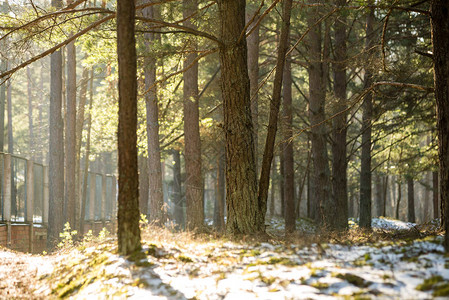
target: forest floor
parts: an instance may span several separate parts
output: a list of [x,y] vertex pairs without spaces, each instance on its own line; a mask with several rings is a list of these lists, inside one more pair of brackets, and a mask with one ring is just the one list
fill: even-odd
[[298,220],[298,226],[301,230],[288,237],[281,236],[283,225],[282,220],[274,219],[269,226],[268,235],[264,237],[241,238],[237,241],[212,234],[195,236],[191,233],[180,233],[145,225],[142,234],[143,251],[127,258],[116,254],[116,239],[102,233],[100,237],[90,237],[74,246],[68,234],[65,239],[66,245],[58,253],[43,255],[30,255],[0,249],[0,299],[42,299],[55,298],[92,299],[257,299],[370,299],[374,298],[393,299],[429,299],[449,296],[449,257],[443,253],[442,238],[431,224],[423,226],[386,219],[373,219],[373,232],[365,232],[358,229],[354,221],[350,221],[351,229],[343,235],[333,234],[316,234],[313,225],[307,220]]

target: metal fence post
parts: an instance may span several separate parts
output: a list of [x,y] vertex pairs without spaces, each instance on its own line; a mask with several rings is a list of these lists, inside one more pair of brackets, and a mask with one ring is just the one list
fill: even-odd
[[42,215],[43,221],[42,219],[43,224],[47,225],[48,223],[49,202],[49,181],[48,166],[43,166],[44,179],[43,196],[43,217]]
[[95,212],[96,184],[96,177],[95,173],[90,173],[90,177],[89,196],[89,221],[93,222],[92,223],[92,233],[94,230],[93,231],[93,226],[95,219]]
[[11,247],[11,155],[4,153],[4,163],[3,186],[3,199],[4,201],[3,212],[7,227],[7,247]]
[[105,227],[106,223],[106,200],[107,202],[106,195],[106,175],[104,174],[102,174],[102,184],[101,203],[101,218],[103,225],[101,226]]
[[26,209],[25,222],[29,223],[30,229],[29,234],[30,232],[29,241],[29,251],[33,253],[33,240],[34,230],[33,226],[34,204],[34,162],[31,160],[26,160]]

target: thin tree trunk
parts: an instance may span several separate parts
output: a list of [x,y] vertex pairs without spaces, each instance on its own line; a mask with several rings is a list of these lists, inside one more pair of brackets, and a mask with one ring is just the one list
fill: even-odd
[[379,173],[376,173],[375,176],[375,188],[376,194],[375,217],[381,216],[382,214],[382,206],[383,200],[382,198],[383,194],[382,183],[382,179]]
[[280,206],[281,208],[280,215],[283,219],[285,216],[285,199],[284,180],[285,176],[284,171],[284,160],[282,155],[279,155],[279,178],[277,182],[278,183]]
[[[153,222],[159,225],[163,225],[164,213],[163,207],[164,203],[162,180],[162,173],[159,134],[159,113],[157,93],[157,88],[153,87],[145,96],[146,104],[146,109],[148,160],[149,182],[149,206],[149,211],[143,212],[150,215],[149,221]],[[145,33],[145,43],[148,53],[145,59],[144,76],[145,74],[145,86],[147,90],[154,85],[156,81],[157,57],[152,53],[150,53],[152,44],[160,44],[160,34],[152,33]],[[160,7],[156,5],[147,7],[143,11],[143,15],[148,18],[160,19]]]
[[326,88],[324,74],[324,64],[321,59],[322,49],[321,24],[315,25],[320,17],[320,8],[314,8],[309,11],[308,26],[312,28],[308,34],[308,38],[310,47],[309,54],[310,63],[308,68],[309,78],[309,113],[310,125],[312,126],[311,133],[311,145],[313,156],[313,184],[314,188],[312,191],[313,195],[314,214],[316,223],[324,227],[330,224],[335,215],[330,204],[331,190],[330,173],[328,161],[327,144],[326,139],[327,135],[325,126],[322,125],[325,118],[325,95]]
[[65,199],[66,197],[65,221],[69,223],[73,229],[75,228],[76,204],[76,156],[76,87],[77,84],[76,79],[76,51],[75,42],[73,41],[67,45],[67,78],[66,85],[67,95],[66,114],[67,130],[65,135],[66,149],[65,161],[66,171],[66,190]]
[[81,201],[80,227],[80,232],[83,236],[84,232],[84,227],[86,210],[87,198],[87,190],[88,176],[90,157],[91,127],[92,129],[92,118],[93,96],[93,70],[91,70],[89,93],[89,113],[87,119],[87,134],[86,147],[84,159],[83,177],[83,181]]
[[149,182],[150,184],[149,177],[148,162],[148,158],[141,156],[138,157],[139,171],[139,209],[141,213],[141,214],[146,215],[148,216],[149,192]]
[[139,221],[140,217],[138,203],[138,174],[137,151],[137,71],[135,31],[135,4],[134,0],[119,0],[117,3],[117,45],[118,67],[119,109],[118,142],[118,165],[119,181],[118,204],[118,253],[122,255],[129,255],[141,249]]
[[424,189],[423,211],[423,220],[421,220],[425,223],[429,221],[430,213],[430,189],[429,187],[431,183],[431,174],[430,172],[426,172],[424,179],[425,184]]
[[414,181],[412,177],[407,177],[408,198],[408,208],[407,221],[410,222],[415,223],[415,214],[414,187]]
[[178,226],[181,229],[185,228],[184,205],[181,186],[181,156],[179,150],[172,150],[173,160],[173,201],[175,206],[174,209],[174,217]]
[[282,154],[284,158],[284,186],[285,208],[285,228],[286,232],[291,232],[295,230],[296,224],[295,220],[296,218],[295,193],[294,168],[293,136],[293,131],[292,96],[292,87],[291,58],[287,57],[285,61],[285,65],[283,79],[283,120],[282,124],[283,132],[283,152]]
[[247,55],[246,39],[240,37],[245,26],[245,0],[217,0],[220,22],[220,40],[219,51],[221,70],[221,86],[223,98],[224,127],[226,142],[226,194],[227,216],[226,231],[231,234],[248,234],[265,230],[259,219],[264,209],[259,206],[257,196],[257,185],[254,146],[253,126],[251,117],[250,86],[246,59]]
[[78,111],[76,123],[76,148],[75,152],[76,156],[75,167],[75,197],[76,201],[75,206],[75,228],[80,229],[80,213],[82,200],[81,197],[82,192],[81,185],[81,153],[82,135],[84,124],[85,112],[85,108],[87,97],[87,91],[89,80],[89,69],[84,67],[81,80],[80,93],[77,112]]
[[[259,183],[258,200],[261,211],[258,220],[259,226],[263,227],[265,223],[265,216],[267,208],[267,203],[270,169],[274,153],[275,140],[277,131],[279,112],[281,101],[281,93],[284,74],[284,68],[289,39],[290,23],[292,0],[287,0],[283,2],[282,19],[281,34],[277,54],[277,58],[275,76],[273,86],[273,93],[272,95],[267,133],[261,168],[261,173]],[[293,216],[293,221],[290,214],[287,219],[286,230],[291,231],[295,230],[294,214]],[[288,207],[294,211],[294,196],[288,200],[292,202]],[[290,88],[290,96],[291,94],[291,86]]]
[[[333,119],[332,124],[332,138],[333,136],[332,151],[333,160],[332,165],[332,181],[335,205],[336,209],[335,216],[335,229],[343,230],[348,228],[348,207],[347,184],[347,151],[346,146],[347,124],[347,114],[346,110],[347,106],[346,85],[346,61],[347,57],[346,48],[346,11],[341,11],[335,21],[335,42],[334,57],[335,63],[333,64],[334,76],[334,93],[337,100],[334,109],[334,113],[339,113],[339,115]],[[344,7],[347,0],[336,0],[336,5],[340,7]]]
[[440,172],[432,172],[432,179],[433,199],[433,218],[436,219],[440,217],[439,210],[439,175],[438,173]]
[[397,198],[396,207],[395,218],[399,220],[400,202],[401,202],[402,192],[402,185],[400,181],[399,182],[400,178],[398,175],[398,179],[397,186],[398,184],[397,193]]
[[449,62],[449,5],[448,1],[442,0],[431,0],[431,16],[432,38],[434,61],[434,73],[435,95],[437,106],[437,119],[439,154],[440,188],[441,210],[441,223],[442,227],[445,231],[445,239],[444,244],[446,252],[449,252],[449,159]]
[[[62,52],[59,50],[51,54],[51,66],[50,99],[49,122],[50,131],[49,152],[49,219],[47,240],[47,244],[50,249],[54,247],[59,239],[59,234],[63,229],[63,216],[64,194],[64,150],[63,131],[64,125],[62,117]],[[62,0],[52,0],[51,5],[58,9],[62,7]]]
[[[362,132],[362,145],[361,164],[360,187],[360,226],[363,228],[371,228],[371,207],[372,203],[371,186],[371,128],[373,113],[372,93],[368,93],[364,98],[363,103]],[[369,8],[368,14],[366,18],[366,41],[365,50],[369,53],[371,52],[374,45],[374,31],[373,27],[374,23],[374,8]],[[372,71],[370,65],[372,64],[371,59],[373,54],[369,54],[364,79],[364,89],[368,88],[372,85],[373,79]]]
[[[193,51],[185,57],[184,68],[191,66],[184,74],[183,103],[184,112],[185,156],[186,182],[185,181],[186,212],[186,225],[189,230],[195,230],[202,229],[204,220],[204,213],[203,184],[201,168],[201,144],[199,128],[198,66],[196,61],[197,56],[196,52],[197,46],[193,39],[188,50]],[[198,6],[196,0],[183,0],[183,13],[185,19],[195,12]],[[184,22],[184,26],[191,28],[196,29],[196,25],[189,19]]]

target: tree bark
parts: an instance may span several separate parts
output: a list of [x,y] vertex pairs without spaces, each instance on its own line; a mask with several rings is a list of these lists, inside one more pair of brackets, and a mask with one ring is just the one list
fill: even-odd
[[67,45],[67,79],[66,83],[67,97],[67,114],[66,112],[67,131],[65,135],[66,149],[65,162],[66,170],[66,178],[65,182],[66,186],[65,203],[65,222],[67,222],[74,228],[76,221],[75,222],[76,190],[75,182],[76,184],[76,170],[75,166],[76,156],[76,90],[77,83],[76,78],[76,52],[75,41],[73,41]]
[[[199,108],[198,85],[198,63],[194,61],[198,58],[196,52],[197,48],[196,41],[192,39],[188,48],[190,52],[186,57],[184,63],[184,68],[191,66],[184,74],[183,100],[184,108],[185,160],[186,177],[185,186],[186,210],[186,225],[189,230],[195,230],[202,229],[204,220],[204,213],[203,184],[201,168],[201,145],[199,127]],[[196,11],[198,6],[196,0],[183,0],[183,12],[184,18],[188,17]],[[195,29],[197,28],[190,19],[184,21],[184,26]]]
[[137,151],[137,80],[136,76],[137,72],[135,30],[135,5],[134,0],[117,0],[117,45],[118,67],[119,109],[118,142],[118,168],[119,178],[118,207],[118,253],[122,255],[128,255],[141,249],[139,221],[140,217],[138,203],[138,174]]
[[444,244],[446,252],[449,252],[449,159],[449,61],[449,5],[448,1],[442,0],[433,0],[431,3],[431,26],[434,61],[434,75],[435,95],[437,106],[437,117],[439,160],[441,212],[441,219],[442,227],[445,231],[445,237]]
[[[371,227],[371,207],[372,203],[371,182],[371,129],[373,113],[372,93],[368,92],[364,98],[363,103],[362,132],[362,145],[361,164],[360,187],[360,227],[370,229]],[[372,64],[371,60],[372,56],[371,52],[374,45],[373,25],[374,21],[374,8],[369,8],[368,14],[366,18],[366,41],[365,50],[368,54],[367,63],[366,61],[367,66],[365,70],[364,83],[364,89],[368,89],[372,85],[373,79],[373,74],[370,65]]]
[[407,221],[410,222],[415,223],[415,214],[414,187],[414,181],[412,177],[407,177],[407,181],[408,199],[408,208]]
[[[334,59],[333,69],[334,73],[334,92],[336,99],[334,110],[334,114],[341,113],[332,120],[332,135],[333,139],[332,148],[332,154],[333,158],[332,165],[332,182],[335,206],[335,222],[334,220],[335,229],[344,230],[348,228],[348,207],[347,184],[347,151],[346,146],[347,124],[347,114],[346,110],[347,106],[346,77],[346,61],[347,57],[346,44],[346,11],[341,11],[335,21],[334,36],[335,34]],[[344,7],[347,0],[335,0],[337,7]]]
[[312,28],[308,34],[309,52],[309,57],[310,63],[308,67],[309,81],[309,116],[311,128],[311,148],[313,160],[313,195],[314,214],[316,223],[323,227],[329,226],[332,223],[330,217],[334,218],[335,214],[330,202],[331,192],[330,172],[329,167],[326,138],[327,134],[325,125],[322,123],[325,119],[325,98],[326,90],[324,74],[324,64],[321,58],[322,51],[321,24],[315,25],[320,17],[320,8],[313,8],[309,11],[308,26]]
[[[148,155],[149,187],[149,210],[142,213],[150,215],[149,221],[159,225],[163,225],[164,213],[163,207],[164,203],[162,180],[162,173],[159,134],[159,113],[157,93],[157,88],[153,87],[145,96],[146,104],[147,137]],[[145,33],[145,44],[148,53],[145,58],[145,65],[144,69],[145,81],[145,87],[148,89],[153,86],[156,81],[157,57],[152,53],[150,53],[152,44],[160,44],[160,34],[154,33]],[[160,19],[160,9],[158,5],[146,7],[143,11],[144,17],[151,18]]]
[[[62,104],[62,54],[59,50],[51,54],[51,65],[50,99],[49,122],[50,131],[49,152],[49,218],[47,238],[47,244],[50,249],[54,247],[59,239],[59,233],[63,231],[63,220],[64,190],[64,150],[63,133]],[[62,0],[52,0],[51,5],[57,9],[62,7]]]
[[218,4],[220,23],[220,40],[219,51],[221,70],[221,86],[223,98],[224,125],[226,144],[226,192],[227,218],[226,231],[231,234],[249,234],[265,230],[259,219],[263,211],[257,202],[257,187],[253,129],[251,116],[250,87],[247,65],[247,53],[246,38],[239,38],[245,26],[245,0],[218,0]]

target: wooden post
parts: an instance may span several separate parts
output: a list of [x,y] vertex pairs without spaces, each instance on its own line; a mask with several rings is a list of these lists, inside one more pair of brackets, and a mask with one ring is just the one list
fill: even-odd
[[25,222],[29,223],[30,228],[29,237],[29,252],[33,253],[33,240],[34,230],[33,226],[34,204],[34,162],[31,160],[26,160],[26,209]]
[[4,188],[3,193],[3,202],[4,200],[3,213],[4,217],[7,227],[7,247],[11,247],[11,154],[4,154],[4,162],[3,183]]

